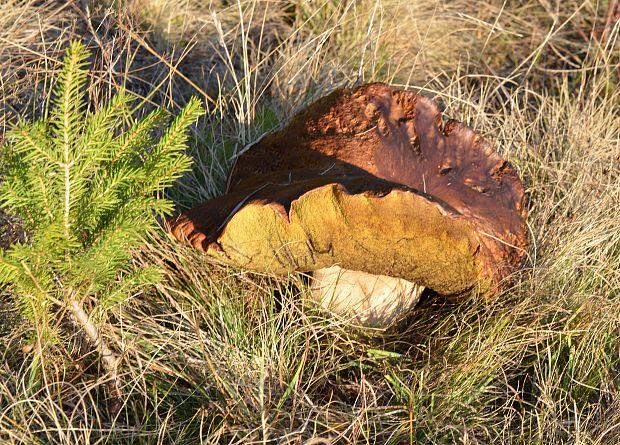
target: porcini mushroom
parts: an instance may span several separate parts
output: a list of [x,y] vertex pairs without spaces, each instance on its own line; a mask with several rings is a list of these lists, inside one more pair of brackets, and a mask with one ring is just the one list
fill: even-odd
[[294,271],[312,273],[312,294],[327,307],[352,317],[361,324],[385,327],[415,306],[424,287],[443,295],[459,295],[476,287],[481,293],[496,292],[510,273],[520,262],[526,249],[524,191],[516,171],[479,134],[455,120],[443,122],[436,104],[429,98],[382,84],[368,84],[354,90],[339,90],[317,101],[295,116],[287,127],[267,136],[239,157],[230,176],[228,193],[205,203],[170,221],[170,233],[223,262],[252,270],[281,274]]

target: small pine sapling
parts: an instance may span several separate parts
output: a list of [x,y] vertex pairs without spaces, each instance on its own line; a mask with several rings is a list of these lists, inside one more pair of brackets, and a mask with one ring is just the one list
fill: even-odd
[[[122,90],[96,112],[89,110],[84,93],[88,77],[87,62],[90,53],[81,43],[73,42],[67,51],[62,70],[53,90],[53,102],[44,119],[32,122],[22,121],[8,132],[1,153],[3,171],[0,188],[0,206],[22,221],[26,241],[12,245],[0,255],[0,285],[13,295],[25,317],[31,321],[36,335],[35,363],[40,360],[46,345],[62,343],[62,317],[68,312],[93,346],[97,348],[103,365],[117,383],[117,356],[103,339],[98,325],[114,306],[142,288],[157,282],[160,273],[156,267],[138,268],[132,265],[132,257],[145,235],[158,229],[157,217],[171,215],[173,203],[162,197],[162,192],[191,167],[191,159],[184,154],[188,139],[188,127],[204,112],[198,100],[193,98],[167,126],[167,112],[157,109],[135,121],[136,110],[131,107],[132,96]],[[163,134],[158,140],[153,133],[165,127]]]

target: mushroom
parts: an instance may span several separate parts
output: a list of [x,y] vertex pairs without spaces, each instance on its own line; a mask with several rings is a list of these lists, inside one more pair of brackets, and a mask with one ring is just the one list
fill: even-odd
[[459,295],[476,288],[482,295],[497,292],[521,260],[526,250],[524,190],[516,171],[481,136],[463,124],[453,120],[443,122],[440,111],[432,99],[375,82],[352,90],[337,90],[298,113],[286,128],[268,135],[238,158],[229,179],[228,193],[203,204],[170,221],[171,234],[223,262],[248,269],[281,274],[293,271],[311,273],[312,295],[324,305],[364,325],[386,327],[415,307],[425,287],[441,295]]

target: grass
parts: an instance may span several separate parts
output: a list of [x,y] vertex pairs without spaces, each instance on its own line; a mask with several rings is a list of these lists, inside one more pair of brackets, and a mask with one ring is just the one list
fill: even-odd
[[[210,115],[195,128],[192,150],[196,167],[170,192],[182,209],[221,193],[236,155],[263,134],[285,123],[292,112],[337,87],[368,81],[387,81],[435,97],[450,116],[464,121],[485,135],[519,170],[527,189],[531,249],[511,288],[490,300],[450,301],[431,297],[402,324],[386,332],[361,331],[312,304],[301,276],[277,278],[219,266],[162,234],[146,241],[138,262],[164,266],[166,279],[147,292],[131,295],[102,328],[122,358],[123,401],[120,411],[108,409],[106,377],[94,356],[85,356],[77,333],[73,348],[50,357],[40,380],[31,362],[33,328],[20,319],[7,295],[2,297],[0,320],[0,440],[7,443],[402,443],[611,444],[620,442],[620,94],[617,88],[620,78],[619,23],[605,20],[610,2],[590,0],[501,2],[365,0],[353,1],[202,1],[130,0],[123,2],[74,2],[4,0],[0,5],[0,120],[2,131],[20,115],[37,115],[47,97],[68,40],[79,38],[96,51],[94,85],[89,92],[93,107],[122,84],[148,103],[178,108],[192,95],[202,96]],[[18,223],[9,219],[3,226],[2,242],[20,237]]]

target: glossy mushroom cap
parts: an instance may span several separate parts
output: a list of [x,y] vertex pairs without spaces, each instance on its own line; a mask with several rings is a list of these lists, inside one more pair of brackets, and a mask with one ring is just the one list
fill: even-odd
[[[309,272],[336,266],[346,270],[401,279],[446,295],[462,293],[476,286],[483,291],[494,291],[520,262],[526,248],[524,196],[521,181],[513,168],[478,134],[461,123],[451,120],[443,123],[437,106],[428,98],[381,84],[369,84],[352,91],[339,90],[319,100],[298,114],[287,127],[266,137],[239,158],[229,179],[229,193],[186,212],[170,223],[173,235],[225,262],[253,270],[283,273],[292,271]],[[409,309],[419,297],[419,291],[408,290],[410,305],[384,301],[379,315],[376,303],[352,304],[348,310],[343,302],[347,296],[341,292],[333,299],[342,312],[368,311],[359,321],[375,324],[394,319],[394,313]],[[320,300],[327,296],[318,292]]]

